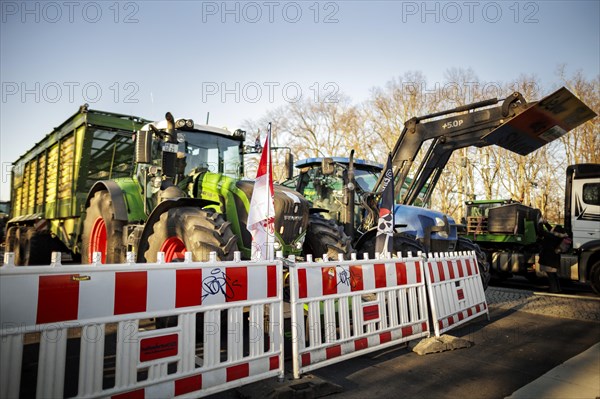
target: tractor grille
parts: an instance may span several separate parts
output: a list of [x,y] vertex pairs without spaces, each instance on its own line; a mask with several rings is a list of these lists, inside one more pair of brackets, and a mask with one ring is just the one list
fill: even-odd
[[455,242],[450,240],[446,240],[432,239],[431,242],[431,247],[429,251],[432,252],[451,252],[455,250],[456,243]]
[[[285,244],[289,244],[295,240],[301,233],[305,231],[308,225],[309,213],[309,203],[303,196],[292,190],[283,186],[278,185],[274,185],[275,203],[275,230],[282,238]],[[240,204],[235,203],[238,209],[238,214],[242,228],[242,235],[245,246],[249,247],[251,240],[250,233],[246,230],[247,213],[240,200]],[[247,181],[240,181],[235,184],[239,188],[245,193],[248,199],[251,199],[254,183]]]
[[309,213],[309,204],[306,199],[296,192],[288,188],[281,186],[275,186],[275,228],[286,244],[293,242],[301,233],[305,231],[308,225]]

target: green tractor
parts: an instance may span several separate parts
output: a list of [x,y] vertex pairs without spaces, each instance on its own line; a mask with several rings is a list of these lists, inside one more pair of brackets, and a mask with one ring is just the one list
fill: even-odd
[[[209,126],[196,124],[190,119],[176,119],[168,112],[165,120],[145,125],[135,136],[135,164],[133,176],[97,182],[90,191],[87,199],[82,234],[82,259],[84,263],[92,262],[93,252],[102,252],[102,263],[123,263],[127,251],[135,253],[137,262],[156,262],[158,252],[164,252],[166,262],[181,261],[185,251],[192,252],[193,261],[207,261],[210,252],[215,252],[218,260],[232,260],[234,251],[240,251],[243,259],[251,259],[251,237],[246,224],[254,182],[242,179],[244,171],[244,157],[252,147],[244,146],[245,132],[239,129],[234,132]],[[350,240],[336,224],[323,218],[317,211],[311,210],[309,202],[295,190],[275,184],[275,249],[285,255],[294,255],[302,258],[309,253],[318,256],[325,254],[333,258],[341,254],[348,258],[352,250]]]
[[487,253],[493,274],[500,278],[510,277],[512,273],[520,272],[530,279],[536,279],[535,263],[540,248],[539,239],[541,235],[540,227],[543,220],[540,210],[524,205],[517,201],[510,199],[496,199],[492,200],[475,200],[466,202],[466,230],[460,235],[476,243]]

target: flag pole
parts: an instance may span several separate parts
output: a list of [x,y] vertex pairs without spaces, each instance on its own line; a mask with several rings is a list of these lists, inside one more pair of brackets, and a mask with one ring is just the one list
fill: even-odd
[[[272,170],[271,147],[272,146],[271,139],[271,129],[272,123],[269,121],[267,134],[268,146],[267,162],[268,184],[266,185],[267,195],[267,215],[269,215],[271,211],[270,207],[271,207],[273,201],[271,199],[271,183],[273,178],[272,174]],[[267,239],[267,248],[268,254],[267,256],[268,260],[274,260],[274,230],[272,234],[270,230],[269,228],[266,236],[273,235],[273,237]],[[273,226],[274,228],[274,221]]]

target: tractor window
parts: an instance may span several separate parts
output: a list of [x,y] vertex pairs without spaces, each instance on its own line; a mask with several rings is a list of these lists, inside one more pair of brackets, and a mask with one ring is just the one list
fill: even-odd
[[355,180],[358,185],[363,191],[368,192],[372,192],[376,183],[378,179],[378,174],[371,171],[355,169]]
[[240,152],[240,142],[232,139],[202,132],[183,132],[186,138],[185,145],[185,159],[186,163],[185,170],[186,175],[191,173],[192,171],[205,169],[211,172],[224,174],[231,177],[237,178],[239,174],[242,163]]
[[600,206],[600,183],[589,183],[583,185],[583,200],[585,204],[591,205]]

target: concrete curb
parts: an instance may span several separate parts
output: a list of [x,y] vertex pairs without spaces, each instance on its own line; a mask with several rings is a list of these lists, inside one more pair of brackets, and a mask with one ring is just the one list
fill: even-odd
[[566,361],[535,380],[514,392],[514,393],[506,399],[525,399],[536,398],[559,399],[594,399],[600,397],[600,342],[576,356]]

